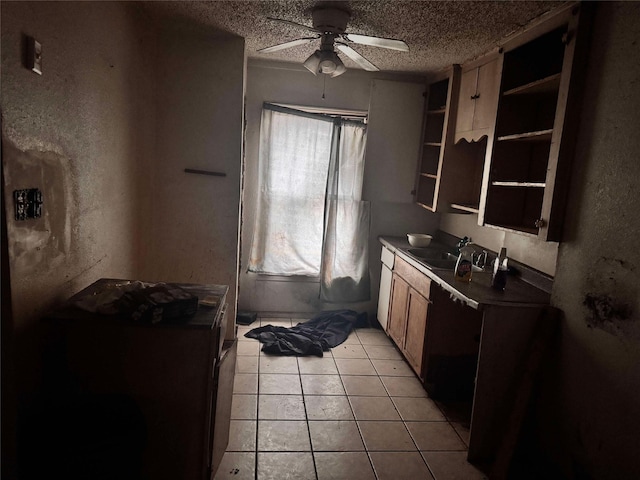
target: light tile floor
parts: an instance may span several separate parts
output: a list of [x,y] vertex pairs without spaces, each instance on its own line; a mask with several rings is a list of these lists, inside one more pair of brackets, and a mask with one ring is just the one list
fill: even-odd
[[215,479],[254,480],[342,480],[474,480],[487,478],[484,474],[466,461],[468,430],[458,416],[455,408],[451,410],[431,400],[396,348],[381,330],[359,329],[351,333],[346,342],[328,352],[322,357],[275,357],[262,354],[258,341],[244,337],[244,333],[260,325],[292,326],[303,320],[274,318],[263,318],[249,326],[239,326],[238,336],[239,342],[229,445]]

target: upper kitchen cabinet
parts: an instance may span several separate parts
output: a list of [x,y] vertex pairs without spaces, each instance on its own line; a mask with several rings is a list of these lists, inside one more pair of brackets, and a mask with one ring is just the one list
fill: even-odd
[[574,5],[505,43],[501,83],[492,153],[485,168],[481,203],[484,207],[479,216],[479,224],[499,227],[535,236],[543,240],[556,241],[560,239],[577,127],[577,111],[580,101],[580,68],[584,63],[586,35],[585,5]]
[[438,202],[438,193],[440,189],[440,178],[445,148],[452,136],[452,119],[456,117],[451,112],[452,93],[454,89],[454,82],[458,81],[459,66],[454,66],[434,78],[428,86],[423,125],[423,130],[421,150],[416,177],[415,200],[420,206],[432,211],[436,211]]
[[482,137],[491,135],[495,123],[496,107],[498,101],[500,82],[501,58],[496,53],[464,66],[461,75],[455,127],[455,144],[464,139],[470,142],[478,142]]
[[[469,112],[461,112],[460,105],[463,97],[461,81],[465,78],[459,65],[454,66],[432,79],[428,91],[429,96],[424,118],[422,154],[418,163],[416,198],[418,204],[429,210],[441,212],[478,213],[480,202],[483,173],[487,151],[488,139],[493,139],[497,93],[493,95],[494,99],[492,110],[482,102],[476,125],[490,125],[477,131],[476,141],[470,143],[465,139],[455,142],[456,133],[455,126],[461,115],[465,116]],[[480,76],[484,81],[490,77],[485,74],[495,69],[497,55],[493,55],[489,60],[485,57]],[[466,71],[474,73],[473,89],[475,93],[477,76],[479,67]],[[482,97],[483,101],[492,96],[487,95]],[[492,64],[491,68],[485,68],[487,64]],[[500,87],[497,83],[495,91]],[[489,112],[492,117],[488,119]]]

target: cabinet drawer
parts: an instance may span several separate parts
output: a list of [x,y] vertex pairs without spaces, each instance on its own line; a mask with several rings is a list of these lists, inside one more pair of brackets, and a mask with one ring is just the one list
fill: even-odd
[[383,245],[381,252],[381,262],[385,265],[390,269],[393,269],[394,264],[395,254],[390,250],[384,246]]
[[395,273],[407,281],[415,290],[426,298],[429,299],[431,281],[428,277],[419,271],[401,258],[396,257],[395,261],[394,270]]

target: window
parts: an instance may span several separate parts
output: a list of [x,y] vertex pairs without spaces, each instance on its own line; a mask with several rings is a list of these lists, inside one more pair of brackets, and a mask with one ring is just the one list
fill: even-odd
[[[265,104],[262,117],[259,166],[259,198],[249,270],[261,274],[319,276],[330,283],[335,276],[352,278],[358,285],[366,276],[368,296],[368,271],[366,267],[368,238],[368,203],[361,200],[366,134],[364,123],[289,109],[284,107]],[[356,270],[365,272],[352,274]],[[360,265],[364,260],[365,268]]]

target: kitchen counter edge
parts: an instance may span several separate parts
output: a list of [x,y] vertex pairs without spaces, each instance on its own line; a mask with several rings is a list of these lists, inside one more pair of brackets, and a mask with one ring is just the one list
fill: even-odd
[[[477,310],[483,310],[485,306],[538,307],[548,305],[550,301],[550,294],[516,277],[509,277],[507,288],[504,292],[498,292],[490,288],[491,272],[477,272],[470,283],[462,283],[455,281],[452,271],[441,269],[432,269],[406,252],[411,247],[405,237],[379,236],[378,239],[382,245],[427,276],[456,299]],[[450,248],[433,240],[429,247],[441,248],[443,252],[451,250]]]

